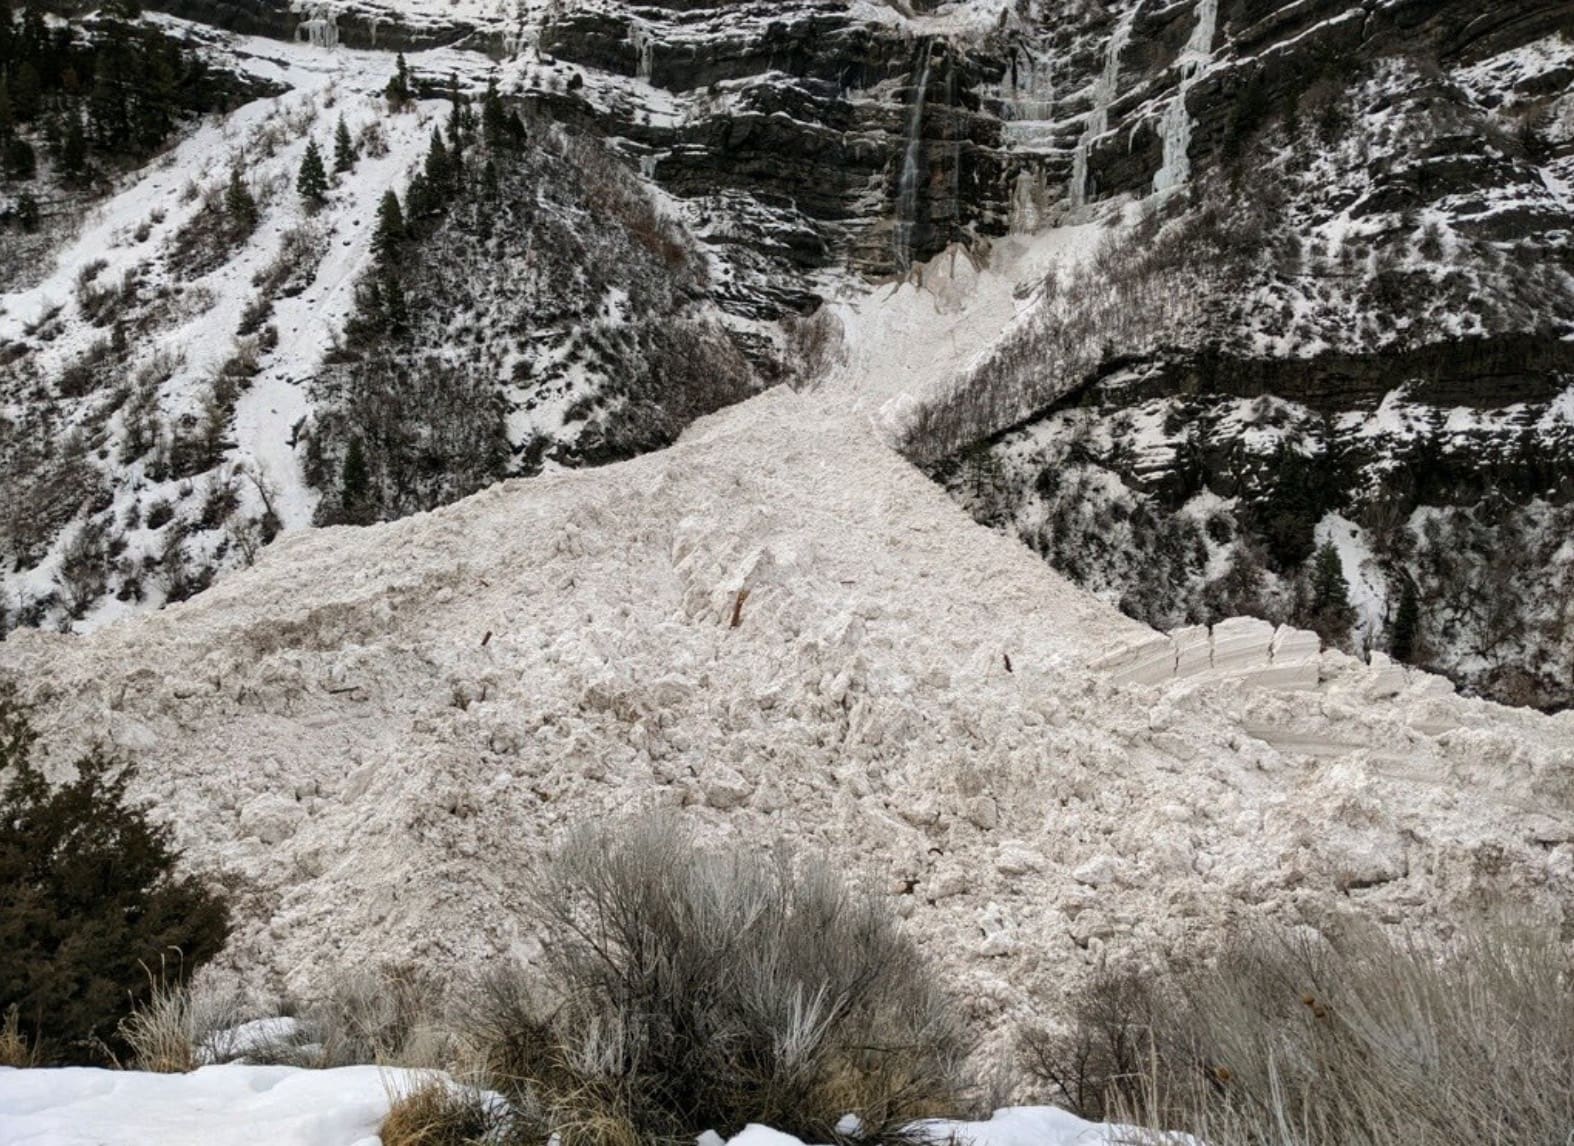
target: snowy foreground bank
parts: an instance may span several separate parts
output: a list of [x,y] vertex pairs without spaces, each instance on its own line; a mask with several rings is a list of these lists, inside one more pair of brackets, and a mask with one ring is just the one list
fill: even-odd
[[[424,1074],[365,1065],[320,1071],[276,1066],[217,1065],[186,1074],[162,1074],[82,1068],[18,1070],[0,1067],[0,1142],[10,1146],[378,1146],[378,1128],[394,1097],[412,1091]],[[973,1143],[977,1146],[1091,1146],[1116,1141],[1107,1129],[1052,1108],[1017,1108],[998,1112],[990,1122],[925,1124],[935,1142]],[[751,1127],[730,1140],[730,1146],[799,1146],[799,1139],[762,1127]],[[703,1146],[720,1146],[721,1136],[705,1135]]]

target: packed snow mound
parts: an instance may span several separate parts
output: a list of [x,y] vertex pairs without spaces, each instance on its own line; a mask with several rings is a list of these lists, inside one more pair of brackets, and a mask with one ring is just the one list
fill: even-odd
[[379,527],[290,534],[247,570],[184,604],[79,636],[21,631],[0,646],[0,673],[19,679],[57,771],[93,740],[109,741],[140,765],[140,789],[174,825],[194,867],[223,871],[243,892],[227,967],[256,988],[306,990],[340,968],[404,961],[444,967],[539,950],[519,911],[519,883],[558,833],[590,819],[651,809],[684,809],[704,834],[768,846],[781,839],[834,860],[906,915],[995,1052],[1018,1020],[1053,1010],[1067,981],[1105,957],[1154,960],[1245,912],[1313,922],[1351,905],[1389,920],[1442,919],[1500,898],[1560,919],[1574,889],[1574,717],[1550,718],[1409,687],[1386,699],[1353,691],[1246,689],[1213,673],[1126,684],[1087,665],[1150,634],[1062,579],[1022,545],[982,528],[881,441],[870,410],[833,387],[822,393],[771,392],[698,423],[673,449],[610,467],[502,484],[444,509]]

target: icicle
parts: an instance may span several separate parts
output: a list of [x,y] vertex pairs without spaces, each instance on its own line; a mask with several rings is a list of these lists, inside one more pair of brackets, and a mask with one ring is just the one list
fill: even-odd
[[1193,126],[1186,102],[1189,91],[1199,77],[1211,56],[1218,15],[1218,0],[1198,0],[1196,26],[1180,57],[1182,72],[1179,88],[1167,107],[1161,121],[1161,135],[1163,143],[1163,164],[1154,177],[1153,190],[1162,192],[1184,184],[1190,176],[1189,150]]
[[1069,188],[1072,205],[1078,207],[1086,204],[1089,158],[1092,146],[1108,129],[1108,112],[1118,92],[1120,57],[1129,42],[1143,0],[1138,0],[1120,18],[1109,42],[1104,68],[1093,89],[1093,106],[1088,115],[1084,132],[1076,146],[1073,159],[1073,172]]
[[923,113],[930,73],[932,41],[924,41],[906,132],[906,146],[898,184],[894,252],[898,269],[906,271],[911,263],[911,236],[917,213],[917,196],[922,138],[921,134]]
[[635,51],[636,59],[636,78],[647,83],[651,83],[653,72],[655,38],[644,24],[639,22],[631,22],[629,30],[629,39]]

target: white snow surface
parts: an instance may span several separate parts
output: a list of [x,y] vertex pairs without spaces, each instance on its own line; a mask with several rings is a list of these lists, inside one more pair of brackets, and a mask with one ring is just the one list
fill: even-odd
[[18,1070],[0,1067],[0,1141],[9,1146],[263,1146],[378,1146],[377,1130],[390,1105],[390,1098],[417,1085],[416,1072],[359,1066],[320,1071],[270,1066],[221,1065],[204,1067],[190,1074],[165,1074],[80,1068]]
[[[204,1067],[185,1075],[78,1068],[20,1070],[0,1067],[0,1143],[17,1146],[379,1146],[378,1130],[393,1100],[434,1079],[446,1080],[441,1073],[363,1066],[323,1070],[234,1064]],[[1123,1141],[1118,1127],[1090,1123],[1053,1107],[1024,1107],[999,1110],[986,1122],[931,1121],[915,1127],[918,1140],[961,1146],[1096,1146]],[[797,1138],[754,1124],[728,1140],[727,1146],[803,1146]],[[700,1138],[702,1144],[723,1142],[713,1131]],[[1179,1146],[1191,1140],[1178,1135],[1171,1138]]]
[[[1435,679],[1308,648],[1303,635],[1241,630],[1162,638],[1070,585],[1023,545],[981,527],[884,441],[891,401],[920,401],[948,367],[1014,319],[1017,272],[1079,257],[1090,244],[1081,232],[1048,232],[993,268],[943,276],[843,303],[850,363],[814,392],[775,390],[695,424],[675,447],[613,466],[504,483],[440,510],[381,526],[294,532],[264,551],[258,563],[186,603],[78,635],[19,631],[0,646],[0,668],[35,706],[46,764],[58,776],[91,741],[114,744],[141,767],[136,790],[172,823],[193,867],[222,871],[248,888],[219,974],[264,992],[307,991],[344,967],[403,962],[454,969],[503,954],[531,960],[541,949],[518,907],[522,877],[562,831],[605,816],[679,808],[707,838],[767,848],[779,840],[832,860],[905,916],[980,1036],[980,1056],[1003,1056],[1017,1021],[1057,1013],[1062,991],[1089,967],[1111,960],[1153,965],[1245,914],[1318,924],[1345,910],[1426,927],[1498,897],[1548,920],[1563,920],[1574,889],[1574,714],[1552,718],[1457,697]],[[1171,671],[1131,674],[1157,641],[1170,643]]]

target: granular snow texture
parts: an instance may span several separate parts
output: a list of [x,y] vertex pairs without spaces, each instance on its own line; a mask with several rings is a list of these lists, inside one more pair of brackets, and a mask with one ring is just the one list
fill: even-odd
[[224,872],[244,888],[227,968],[259,989],[305,991],[338,969],[406,961],[446,967],[538,949],[518,910],[520,881],[557,834],[577,824],[647,809],[684,809],[705,835],[765,847],[783,839],[867,882],[906,916],[978,1028],[984,1054],[1002,1050],[1015,1020],[1055,1011],[1066,984],[1105,957],[1156,960],[1244,913],[1315,923],[1348,908],[1391,922],[1444,920],[1499,899],[1562,920],[1574,888],[1574,716],[1551,718],[1455,697],[1426,679],[1328,657],[1291,692],[1222,668],[1234,638],[1191,640],[1158,675],[1099,669],[1152,644],[1153,633],[1076,589],[1018,543],[983,529],[885,444],[875,426],[892,388],[875,386],[869,403],[833,384],[810,395],[776,390],[697,424],[673,449],[601,469],[505,483],[444,509],[379,527],[298,532],[193,601],[76,637],[25,631],[0,644],[0,673],[19,678],[57,770],[93,739],[110,740],[141,766],[140,791],[174,824],[194,866]]

